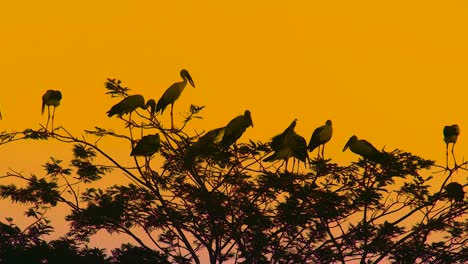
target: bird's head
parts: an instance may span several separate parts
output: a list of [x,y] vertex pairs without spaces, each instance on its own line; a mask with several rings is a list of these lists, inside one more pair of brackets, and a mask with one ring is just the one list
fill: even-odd
[[249,126],[254,127],[253,124],[253,122],[251,116],[251,112],[249,110],[245,110],[244,115],[245,119],[246,118],[248,126],[247,127]]
[[343,153],[350,145],[351,144],[357,140],[358,140],[357,136],[354,135],[350,137],[350,138],[346,144],[343,149]]
[[327,126],[332,126],[332,121],[331,120],[327,120],[326,123]]
[[187,70],[186,69],[182,69],[184,70],[181,70],[180,74],[183,79],[187,79],[191,85],[191,86],[195,88],[195,85],[193,80],[191,76]]
[[145,108],[146,110],[149,106],[150,108],[151,115],[154,115],[155,114],[156,104],[155,100],[153,99],[151,99],[147,101]]

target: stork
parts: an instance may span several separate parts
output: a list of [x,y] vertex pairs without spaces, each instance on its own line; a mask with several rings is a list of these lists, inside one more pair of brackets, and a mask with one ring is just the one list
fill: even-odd
[[318,154],[317,158],[321,157],[320,156],[320,145],[322,145],[322,160],[324,157],[324,149],[325,145],[331,138],[333,133],[332,122],[331,120],[327,120],[325,124],[325,125],[319,127],[315,129],[311,137],[308,147],[308,151],[312,152],[314,149],[318,147]]
[[[306,164],[306,161],[310,159],[309,158],[307,148],[307,143],[304,137],[301,136],[295,133],[293,135],[294,148],[293,146],[294,153],[293,151],[293,157]],[[298,170],[299,168],[299,161],[298,163]],[[293,171],[294,169],[294,162],[293,164]]]
[[150,157],[159,150],[160,146],[160,137],[158,133],[157,133],[153,135],[148,135],[141,138],[134,147],[130,155],[133,156],[139,156]]
[[253,127],[253,122],[251,116],[251,114],[249,110],[245,110],[244,115],[237,116],[228,123],[224,130],[224,134],[221,141],[221,145],[226,148],[228,148],[238,140],[249,126]]
[[295,127],[297,123],[297,119],[294,119],[292,123],[280,134],[272,138],[272,142],[270,144],[271,149],[276,151],[277,150],[282,147],[282,146],[289,136],[291,136],[294,132]]
[[[284,138],[282,144],[278,146],[273,154],[262,160],[268,162],[272,162],[278,160],[284,160],[285,164],[285,172],[287,171],[288,163],[289,158],[293,157],[305,163],[308,158],[307,147],[307,141],[302,137],[293,131]],[[293,168],[294,171],[294,165]]]
[[172,84],[165,92],[159,100],[156,107],[156,113],[161,112],[162,115],[166,107],[170,104],[171,106],[171,129],[174,130],[173,123],[173,107],[175,102],[180,96],[189,81],[191,86],[195,88],[194,82],[192,78],[187,70],[183,69],[180,73],[181,78],[182,77],[183,81]]
[[225,127],[221,127],[209,131],[199,138],[197,142],[190,146],[185,155],[184,163],[184,167],[188,168],[195,163],[195,159],[199,156],[206,156],[213,153],[216,149],[216,147],[221,141],[224,135]]
[[348,141],[344,147],[343,152],[349,147],[349,148],[352,152],[361,156],[365,159],[368,160],[374,161],[378,161],[381,156],[382,153],[373,146],[372,144],[365,140],[358,140],[357,136],[353,135]]
[[131,118],[131,113],[137,109],[138,108],[147,109],[149,106],[152,114],[153,114],[155,110],[156,104],[154,100],[152,99],[148,100],[145,105],[145,100],[143,96],[141,95],[135,94],[137,95],[131,95],[125,98],[118,103],[113,106],[112,107],[107,113],[108,117],[112,117],[114,115],[118,115],[119,118],[128,113],[129,115],[129,123]]
[[53,106],[52,123],[52,129],[51,127],[52,134],[54,130],[53,127],[55,112],[56,107],[58,107],[62,98],[62,95],[60,91],[56,90],[48,90],[43,94],[42,99],[42,107],[41,114],[45,113],[44,112],[45,106],[47,106],[48,112],[48,117],[45,130],[47,131],[49,121],[51,117],[50,114],[50,106]]
[[457,164],[454,154],[454,147],[460,133],[459,125],[455,124],[450,126],[445,126],[443,130],[444,138],[444,140],[446,144],[446,166],[448,169],[448,147],[449,143],[452,143],[452,147],[451,151],[454,161],[455,166],[456,168]]

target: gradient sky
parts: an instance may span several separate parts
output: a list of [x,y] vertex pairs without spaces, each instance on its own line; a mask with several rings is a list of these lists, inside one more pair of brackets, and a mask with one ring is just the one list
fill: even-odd
[[[255,127],[246,131],[244,138],[265,141],[283,131],[294,118],[298,118],[297,132],[309,140],[313,130],[330,118],[334,123],[334,136],[327,146],[325,155],[340,163],[347,163],[358,158],[353,153],[341,151],[348,138],[354,134],[371,142],[379,149],[391,150],[399,148],[445,164],[445,148],[442,133],[443,126],[458,123],[462,133],[456,148],[458,160],[463,160],[468,144],[463,133],[468,126],[467,105],[468,92],[468,2],[463,0],[441,1],[369,1],[252,0],[220,1],[142,1],[92,0],[70,1],[47,0],[43,1],[5,1],[0,4],[1,112],[0,130],[22,130],[27,127],[37,128],[39,123],[45,124],[46,116],[40,116],[41,96],[48,89],[57,89],[63,92],[62,105],[57,109],[56,126],[61,125],[77,133],[96,125],[114,129],[122,127],[118,119],[107,117],[105,113],[117,101],[105,95],[104,83],[108,77],[120,79],[134,92],[157,100],[169,85],[180,80],[179,71],[183,68],[189,69],[197,88],[187,87],[175,106],[175,120],[192,104],[206,105],[202,119],[194,122],[188,130],[209,129],[225,125],[234,117],[250,108]],[[0,169],[3,174],[9,167],[28,174],[41,172],[41,166],[50,156],[68,158],[70,147],[59,143],[24,142],[0,146]],[[129,146],[108,144],[107,151],[129,162]],[[169,121],[169,114],[164,113],[163,122]],[[0,211],[1,219],[7,215]]]

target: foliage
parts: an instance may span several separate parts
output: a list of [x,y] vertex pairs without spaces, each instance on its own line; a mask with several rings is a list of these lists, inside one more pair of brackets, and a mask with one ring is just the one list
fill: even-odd
[[[93,130],[83,130],[87,137],[75,137],[61,126],[54,131],[28,128],[21,132],[1,132],[0,145],[26,139],[57,140],[73,146],[73,158],[67,166],[62,160],[51,158],[44,166],[45,174],[26,176],[14,171],[7,171],[2,180],[17,178],[25,182],[23,187],[12,184],[0,184],[0,197],[29,206],[25,214],[35,221],[21,231],[10,218],[0,224],[0,263],[65,263],[117,263],[202,263],[202,255],[207,255],[210,263],[345,263],[352,261],[375,263],[386,261],[393,263],[466,263],[468,259],[468,223],[467,216],[468,201],[462,189],[467,186],[453,181],[456,171],[466,171],[466,163],[437,172],[437,177],[445,177],[443,184],[435,191],[431,190],[435,176],[427,176],[432,168],[442,168],[433,162],[398,149],[385,153],[379,162],[359,160],[349,165],[339,165],[330,160],[314,159],[306,164],[306,169],[288,171],[276,167],[281,161],[272,165],[261,161],[271,151],[268,143],[249,141],[227,149],[210,144],[187,162],[188,155],[193,155],[193,147],[202,134],[189,135],[184,129],[195,118],[199,118],[203,107],[191,105],[179,129],[168,129],[149,112],[139,113],[129,120],[121,119],[128,131],[128,135],[116,133],[109,129],[97,127]],[[113,137],[132,147],[136,141],[134,130],[153,134],[156,129],[161,136],[161,147],[154,157],[132,157],[135,166],[123,166],[107,153],[98,143],[102,138]],[[99,230],[128,235],[135,244],[124,244],[107,256],[102,249],[87,247],[88,242]],[[70,225],[68,232],[62,239],[47,241],[43,238],[54,230],[46,214],[59,204],[67,205],[70,210],[66,218]],[[126,97],[130,89],[121,86],[121,80],[109,79],[105,86],[112,97]],[[99,188],[99,182],[105,177],[125,177],[128,183]],[[101,166],[96,162],[97,157],[108,162]]]

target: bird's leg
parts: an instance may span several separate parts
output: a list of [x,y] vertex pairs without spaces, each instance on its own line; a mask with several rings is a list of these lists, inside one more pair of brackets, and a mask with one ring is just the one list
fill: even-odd
[[292,169],[292,173],[294,173],[295,163],[296,165],[296,160],[297,159],[293,158],[293,164]]
[[320,145],[318,146],[317,155],[317,160],[319,160],[320,156]]
[[285,164],[285,173],[289,172],[287,171],[288,165],[288,160],[290,159],[286,159]]
[[323,144],[322,147],[322,159],[324,159],[324,152],[325,144]]
[[171,130],[174,130],[173,121],[173,104],[171,104]]
[[450,168],[448,166],[448,143],[446,143],[446,169]]
[[49,106],[48,107],[48,118],[46,124],[45,130],[47,131],[49,121],[50,117],[50,113]]
[[52,115],[51,126],[51,131],[53,135],[54,132],[54,121],[55,111],[56,107],[54,106]]
[[454,155],[454,149],[455,143],[453,143],[451,151],[453,159],[454,159],[454,166],[457,167],[457,164],[456,159]]

